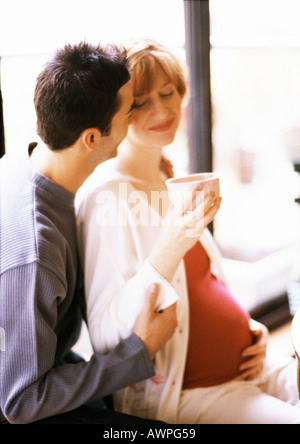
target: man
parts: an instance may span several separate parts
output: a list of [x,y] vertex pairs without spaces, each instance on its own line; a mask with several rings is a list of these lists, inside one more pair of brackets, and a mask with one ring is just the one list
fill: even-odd
[[117,414],[90,404],[123,387],[153,376],[152,358],[173,334],[177,323],[175,310],[167,309],[162,313],[153,312],[159,290],[155,284],[149,289],[147,301],[131,335],[107,355],[94,354],[88,362],[76,359],[70,350],[78,339],[82,319],[80,308],[82,282],[77,254],[74,203],[75,193],[97,165],[116,155],[118,145],[127,133],[128,122],[133,104],[133,98],[126,56],[115,47],[103,48],[82,43],[74,46],[66,45],[45,67],[37,79],[34,101],[37,115],[38,134],[44,143],[30,145],[29,155],[16,159],[5,156],[0,164],[0,327],[5,334],[5,348],[0,349],[0,405],[2,422],[15,423],[137,423],[138,419]]

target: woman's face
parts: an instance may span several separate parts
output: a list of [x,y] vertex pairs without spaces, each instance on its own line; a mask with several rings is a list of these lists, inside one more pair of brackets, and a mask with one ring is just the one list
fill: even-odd
[[144,95],[134,97],[135,103],[130,121],[128,137],[135,144],[152,147],[163,147],[173,142],[180,120],[182,100],[178,92],[176,87],[161,68],[158,65],[154,73],[153,85],[151,91]]

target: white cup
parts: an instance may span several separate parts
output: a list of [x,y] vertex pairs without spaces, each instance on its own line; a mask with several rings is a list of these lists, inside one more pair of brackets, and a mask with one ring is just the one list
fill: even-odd
[[215,197],[219,197],[220,193],[219,176],[214,173],[199,173],[197,174],[193,174],[177,178],[168,179],[166,182],[170,200],[173,204],[176,207],[180,205],[182,206],[188,197],[198,185],[202,185],[201,191],[197,191],[196,206],[211,192],[213,192]]

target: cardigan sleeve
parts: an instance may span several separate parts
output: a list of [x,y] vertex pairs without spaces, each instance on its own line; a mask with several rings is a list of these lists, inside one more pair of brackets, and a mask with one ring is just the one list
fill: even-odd
[[80,251],[84,269],[88,327],[93,347],[96,352],[106,353],[131,334],[136,321],[143,307],[147,290],[152,283],[158,283],[160,290],[156,310],[163,309],[175,303],[179,298],[171,284],[167,281],[152,267],[147,258],[141,262],[137,249],[139,248],[134,226],[128,217],[128,208],[126,200],[120,198],[118,184],[111,184],[103,189],[99,188],[81,198],[78,208],[77,222]]

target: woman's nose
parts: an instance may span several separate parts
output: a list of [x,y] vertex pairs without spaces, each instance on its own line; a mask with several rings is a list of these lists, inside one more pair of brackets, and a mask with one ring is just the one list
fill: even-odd
[[167,113],[168,113],[166,104],[161,100],[156,100],[154,104],[154,110],[155,114],[163,117],[167,115]]

